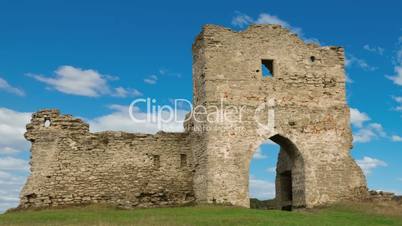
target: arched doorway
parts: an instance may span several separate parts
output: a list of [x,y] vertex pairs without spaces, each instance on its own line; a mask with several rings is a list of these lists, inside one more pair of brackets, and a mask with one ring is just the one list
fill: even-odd
[[[251,200],[251,208],[255,208],[291,210],[296,207],[301,207],[305,206],[304,187],[304,166],[302,156],[294,143],[284,136],[278,134],[269,138],[269,141],[263,142],[254,153],[254,156],[250,163],[250,169],[249,192]],[[255,183],[257,180],[261,194],[269,194],[269,191],[265,192],[260,190],[266,185],[266,189],[271,189],[276,192],[272,195],[272,199],[262,201],[261,198],[268,197],[263,195],[259,197],[256,193]],[[265,164],[264,172],[266,176],[261,177],[261,172],[256,172],[256,169],[260,171]],[[257,173],[260,177],[259,178],[254,177]],[[257,200],[252,198],[257,198]]]

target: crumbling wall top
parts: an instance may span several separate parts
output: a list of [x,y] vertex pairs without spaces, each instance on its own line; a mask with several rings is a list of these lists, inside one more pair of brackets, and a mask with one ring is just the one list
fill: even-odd
[[75,118],[71,115],[61,115],[59,110],[55,109],[45,109],[37,112],[32,115],[31,122],[26,126],[26,130],[25,136],[28,141],[33,141],[37,138],[42,134],[46,134],[58,132],[67,132],[73,134],[84,134],[89,132],[89,125],[82,120],[77,118]]
[[[232,29],[212,24],[207,24],[202,27],[201,33],[197,36],[193,45],[193,49],[198,47],[200,42],[207,40],[213,40],[217,41],[221,38],[226,34],[238,35],[246,37],[256,36],[264,36],[264,35],[270,39],[275,39],[283,41],[287,40],[291,42],[291,45],[300,46],[304,46],[311,50],[317,49],[321,51],[335,52],[339,55],[341,60],[344,60],[344,48],[340,46],[322,46],[316,42],[309,42],[305,41],[296,33],[280,25],[274,24],[254,24],[249,26],[244,30],[237,31]],[[272,34],[268,36],[265,34]]]

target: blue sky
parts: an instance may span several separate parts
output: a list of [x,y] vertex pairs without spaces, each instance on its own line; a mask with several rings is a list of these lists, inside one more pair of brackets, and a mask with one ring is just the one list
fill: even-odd
[[[136,97],[155,97],[160,104],[169,104],[173,98],[191,99],[192,92],[191,65],[191,45],[203,24],[212,23],[238,30],[243,29],[250,23],[278,23],[299,34],[303,39],[329,45],[344,46],[347,56],[347,98],[352,110],[352,121],[355,140],[352,154],[366,172],[370,188],[387,190],[402,193],[402,130],[401,126],[402,106],[402,76],[402,26],[401,19],[402,1],[388,1],[384,5],[375,1],[283,1],[204,1],[195,3],[188,1],[168,1],[135,3],[131,1],[34,1],[2,0],[0,4],[0,210],[17,205],[18,192],[28,173],[29,145],[22,137],[25,124],[29,119],[30,113],[42,108],[59,108],[62,112],[85,118],[95,131],[107,129],[132,131],[155,132],[155,128],[138,125],[135,129],[126,121],[130,119],[122,111],[123,106],[127,106]],[[253,159],[251,168],[253,195],[262,198],[272,195],[274,176],[273,169],[277,156],[277,146],[268,144],[261,147],[261,152]],[[180,125],[166,125],[171,131],[180,131]]]

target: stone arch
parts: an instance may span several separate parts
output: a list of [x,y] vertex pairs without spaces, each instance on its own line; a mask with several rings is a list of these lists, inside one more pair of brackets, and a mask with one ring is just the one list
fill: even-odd
[[[275,202],[278,209],[287,210],[294,208],[306,207],[305,190],[305,166],[303,157],[296,144],[287,137],[280,134],[276,134],[266,139],[272,141],[280,146],[280,150],[278,155],[278,159],[276,169],[275,190],[276,188]],[[251,158],[249,159],[249,165],[250,167]],[[259,148],[257,147],[252,154]],[[262,145],[264,141],[259,144]]]

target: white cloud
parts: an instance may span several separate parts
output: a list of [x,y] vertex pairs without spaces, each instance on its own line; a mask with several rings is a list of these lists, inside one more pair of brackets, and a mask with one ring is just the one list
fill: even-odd
[[11,86],[7,81],[0,77],[0,90],[10,93],[20,96],[25,96],[25,92],[21,89]]
[[365,113],[364,112],[360,112],[358,109],[354,108],[350,108],[350,116],[351,124],[354,126],[358,127],[362,127],[363,123],[370,120],[369,116]]
[[300,28],[294,28],[290,26],[287,22],[281,19],[274,15],[271,15],[267,13],[261,13],[255,22],[257,24],[277,24],[282,26],[291,30],[295,33],[299,33],[300,32]]
[[10,154],[14,153],[18,151],[26,151],[29,147],[29,142],[25,140],[24,136],[26,124],[29,123],[31,117],[31,113],[13,111],[13,110],[5,108],[0,108],[0,154]]
[[354,65],[366,71],[373,71],[377,70],[377,67],[372,66],[368,64],[365,60],[358,58],[352,55],[348,55],[345,59],[345,64],[348,68],[349,67]]
[[297,34],[301,34],[301,29],[292,27],[289,23],[285,21],[274,15],[273,15],[266,13],[261,13],[258,18],[254,20],[253,18],[249,16],[238,11],[235,12],[236,16],[232,18],[232,25],[238,27],[242,28],[251,24],[275,24],[280,25],[285,28],[287,28],[293,32]]
[[396,75],[391,76],[387,76],[387,78],[388,78],[394,82],[394,84],[401,86],[402,86],[402,66],[397,66],[394,68],[395,74]]
[[236,27],[242,28],[251,24],[276,24],[288,29],[292,32],[299,35],[305,42],[319,44],[319,40],[312,38],[307,38],[305,37],[301,28],[291,26],[289,23],[281,19],[277,16],[267,13],[263,13],[259,14],[258,18],[254,19],[248,15],[237,11],[234,13],[236,14],[232,19],[231,24]]
[[376,53],[380,55],[383,55],[384,51],[384,48],[380,47],[371,47],[371,46],[367,44],[363,46],[363,50],[364,49],[370,52]]
[[[397,51],[396,58],[396,65],[394,68],[395,74],[392,76],[385,76],[394,82],[394,84],[401,86],[402,86],[402,45],[401,45],[399,50]],[[399,40],[399,44],[402,44],[401,40],[402,40],[402,37],[400,37]]]
[[114,94],[111,95],[113,96],[126,98],[124,97],[135,97],[142,96],[142,93],[136,89],[126,88],[120,87],[116,87],[115,90]]
[[398,104],[397,105],[394,109],[395,111],[402,112],[402,97],[398,96],[397,97],[393,97],[394,101]]
[[402,97],[393,97],[396,102],[402,104]]
[[275,197],[275,183],[269,181],[258,179],[254,177],[251,174],[249,181],[249,194],[251,198],[256,198],[260,200],[264,200],[271,199]]
[[10,147],[7,146],[5,147],[0,148],[0,155],[13,155],[18,153],[22,150],[20,150]]
[[271,140],[269,139],[268,139],[264,141],[258,148],[253,155],[253,159],[264,159],[268,157],[269,156],[264,153],[263,154],[261,147],[263,146],[268,147],[265,145],[272,145],[276,146],[279,144],[277,144]]
[[272,167],[270,167],[265,170],[269,173],[276,173],[276,167],[274,166]]
[[22,176],[22,174],[27,174],[29,171],[29,165],[28,161],[23,159],[7,156],[5,156],[15,154],[21,151],[26,151],[29,147],[29,142],[25,140],[23,135],[25,131],[25,125],[30,121],[31,113],[18,112],[5,108],[0,108],[0,213],[11,207],[15,207],[18,205],[19,197],[18,199],[19,192],[25,181],[26,175]]
[[353,142],[361,143],[365,143],[369,142],[373,139],[381,137],[386,137],[386,134],[381,124],[377,123],[371,123],[366,126],[364,126],[357,131],[357,132],[353,134]]
[[387,135],[383,128],[381,124],[373,122],[373,123],[366,124],[366,122],[370,121],[371,119],[366,113],[362,112],[355,108],[350,108],[350,121],[355,130],[354,129],[353,138],[353,142],[360,143],[365,143],[369,142],[374,139],[381,137],[387,137]]
[[349,74],[346,73],[345,75],[346,79],[346,82],[349,83],[353,83],[354,82],[349,75]]
[[394,135],[391,137],[392,141],[397,142],[402,142],[402,137],[397,135]]
[[151,75],[144,79],[144,82],[150,84],[156,84],[156,83],[158,79],[159,78],[155,75]]
[[361,168],[366,175],[369,175],[372,171],[374,169],[380,167],[387,167],[387,163],[381,160],[365,156],[365,157],[362,158],[364,159],[356,160],[357,163]]
[[167,69],[160,69],[159,72],[160,75],[163,76],[169,76],[179,78],[181,78],[182,74],[181,76],[181,73],[176,72],[172,72]]
[[253,155],[253,159],[264,159],[268,157],[268,156],[263,153],[262,152],[261,148],[259,147],[255,152]]
[[10,208],[16,207],[18,205],[19,199],[19,194],[22,187],[25,182],[26,178],[26,176],[22,176],[14,175],[10,173],[2,171],[0,171],[0,188],[1,186],[0,193],[0,213]]
[[104,95],[108,95],[118,97],[122,97],[137,96],[141,93],[135,89],[119,87],[115,88],[109,88],[108,81],[118,80],[118,77],[99,73],[95,70],[91,69],[84,69],[78,68],[71,66],[60,66],[55,72],[55,76],[51,77],[47,77],[42,75],[28,74],[30,76],[48,85],[52,88],[60,92],[73,95],[92,97],[96,97]]
[[92,69],[84,70],[80,68],[76,68],[72,66],[61,66],[55,71],[55,75],[53,78],[40,75],[30,75],[37,80],[45,83],[49,85],[53,88],[63,93],[75,95],[94,97],[110,93],[110,90],[107,84],[107,80],[108,76],[103,75]]
[[[96,132],[109,130],[131,132],[146,133],[153,134],[161,130],[168,132],[184,132],[183,121],[187,112],[188,111],[180,110],[180,109],[175,112],[177,120],[167,121],[169,122],[153,121],[149,122],[145,120],[147,117],[147,113],[137,110],[132,113],[136,119],[143,119],[145,122],[135,122],[130,118],[128,106],[118,105],[111,105],[110,107],[113,111],[112,113],[95,118],[89,121],[91,131]],[[163,119],[168,119],[168,111],[163,111],[160,113]]]
[[11,157],[3,157],[5,158],[0,158],[0,171],[27,171],[29,170],[29,166],[28,161],[22,159]]
[[242,28],[251,24],[255,23],[254,19],[247,15],[236,11],[236,16],[232,18],[232,20],[231,24],[234,26]]
[[148,84],[153,85],[157,83],[159,79],[160,78],[164,76],[174,77],[177,78],[181,78],[181,73],[173,72],[172,72],[167,69],[159,69],[158,72],[157,72],[146,77],[143,81]]

